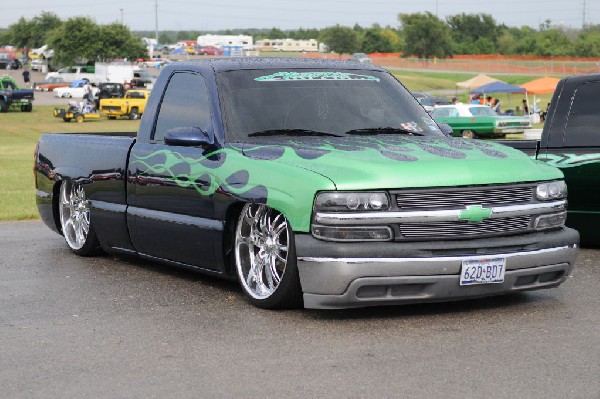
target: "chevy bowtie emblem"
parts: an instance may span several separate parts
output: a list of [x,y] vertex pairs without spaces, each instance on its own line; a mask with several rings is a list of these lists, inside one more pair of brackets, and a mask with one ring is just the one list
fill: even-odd
[[484,208],[479,205],[474,206],[467,206],[465,210],[461,211],[459,215],[459,220],[466,221],[472,223],[478,223],[490,217],[492,213],[492,209],[488,208]]

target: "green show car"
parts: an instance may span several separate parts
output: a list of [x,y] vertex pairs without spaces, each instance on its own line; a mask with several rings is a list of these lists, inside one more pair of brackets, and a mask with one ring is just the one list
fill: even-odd
[[481,137],[503,137],[507,134],[511,133],[523,133],[526,129],[530,129],[532,126],[529,118],[525,117],[499,115],[489,107],[484,105],[470,104],[463,104],[458,104],[437,106],[431,113],[436,122],[448,124],[452,129],[452,135],[456,137],[461,137],[471,139]]

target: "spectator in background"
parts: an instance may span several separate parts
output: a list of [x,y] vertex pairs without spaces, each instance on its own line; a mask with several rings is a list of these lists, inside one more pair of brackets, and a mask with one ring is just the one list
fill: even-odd
[[501,114],[500,104],[500,100],[496,98],[493,103],[492,108],[496,113]]
[[30,81],[30,73],[28,69],[24,69],[22,73],[23,79],[25,84],[28,84]]
[[522,102],[523,115],[529,115],[529,110],[526,99],[523,99]]
[[485,101],[484,105],[489,106],[491,109],[493,106],[493,101],[492,96],[487,96]]
[[88,102],[92,102],[93,100],[92,87],[88,80],[86,82],[83,87],[84,91],[84,100],[85,98]]

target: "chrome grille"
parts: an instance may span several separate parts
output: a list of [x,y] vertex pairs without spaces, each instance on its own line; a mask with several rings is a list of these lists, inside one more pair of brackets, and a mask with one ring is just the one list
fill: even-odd
[[532,201],[535,185],[512,185],[510,186],[479,187],[456,189],[448,189],[409,191],[397,191],[392,193],[396,198],[396,203],[399,209],[404,210],[410,210],[421,209],[425,210],[442,209],[458,209],[471,205],[495,206],[521,204]]
[[458,236],[462,237],[474,235],[497,235],[507,233],[517,233],[527,231],[531,225],[531,216],[521,216],[498,219],[488,219],[478,223],[471,223],[459,221],[428,223],[406,223],[399,225],[399,230],[401,235],[398,239],[424,239],[454,237]]

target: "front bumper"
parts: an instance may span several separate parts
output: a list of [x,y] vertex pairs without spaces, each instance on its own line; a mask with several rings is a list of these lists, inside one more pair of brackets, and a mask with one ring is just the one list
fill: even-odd
[[[406,243],[358,243],[344,244],[319,241],[307,235],[296,235],[299,274],[304,294],[304,306],[308,308],[327,309],[447,301],[481,297],[530,290],[555,287],[564,282],[573,268],[579,236],[575,230],[566,228],[559,231],[489,239],[461,241]],[[506,257],[506,270],[504,283],[467,286],[459,286],[459,276],[463,260],[485,257],[491,255]]]

